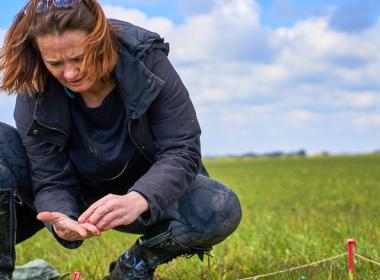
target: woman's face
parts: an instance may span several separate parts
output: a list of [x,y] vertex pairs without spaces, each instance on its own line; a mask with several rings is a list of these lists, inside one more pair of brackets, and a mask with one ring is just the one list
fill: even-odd
[[63,85],[73,91],[79,93],[84,93],[92,89],[95,83],[95,79],[84,75],[80,70],[85,51],[85,44],[84,44],[87,33],[80,30],[74,30],[72,31],[67,31],[62,34],[49,34],[37,37],[36,40],[37,46],[44,62],[49,72]]

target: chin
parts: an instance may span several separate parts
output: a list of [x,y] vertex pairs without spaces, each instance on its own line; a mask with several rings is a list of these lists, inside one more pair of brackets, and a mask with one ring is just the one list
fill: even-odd
[[87,91],[90,87],[87,85],[82,84],[77,86],[71,85],[66,85],[66,87],[70,90],[74,92],[77,92],[78,93]]

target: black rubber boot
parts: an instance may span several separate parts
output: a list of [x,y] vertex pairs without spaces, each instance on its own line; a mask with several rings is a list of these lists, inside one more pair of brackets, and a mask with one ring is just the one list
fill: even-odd
[[137,240],[135,244],[127,251],[119,257],[117,261],[111,264],[110,269],[110,275],[105,278],[111,280],[139,280],[144,279],[149,280],[153,280],[153,275],[157,266],[161,264],[166,263],[179,256],[184,255],[190,256],[197,254],[202,260],[204,254],[209,252],[211,248],[191,248],[178,243],[171,235],[169,230],[150,238],[143,237]]
[[0,280],[11,280],[14,268],[15,262],[15,245],[16,223],[15,206],[14,189],[0,189]]

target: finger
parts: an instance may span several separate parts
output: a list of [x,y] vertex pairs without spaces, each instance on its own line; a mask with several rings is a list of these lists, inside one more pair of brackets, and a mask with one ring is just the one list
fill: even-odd
[[96,209],[95,207],[90,206],[86,211],[82,213],[80,217],[78,218],[78,222],[82,223],[86,223],[87,222],[89,217],[93,214]]
[[103,231],[105,227],[108,227],[110,223],[116,219],[119,219],[121,214],[120,211],[113,211],[109,212],[99,219],[99,220],[95,225],[99,230]]
[[88,216],[87,222],[92,224],[95,225],[97,224],[99,220],[105,216],[107,214],[113,211],[107,206],[106,205],[102,205],[95,210],[89,218]]
[[87,238],[88,234],[87,230],[81,226],[78,222],[73,220],[68,217],[65,219],[63,219],[55,223],[54,222],[54,227],[57,234],[62,238],[66,240],[73,240],[74,237],[77,240],[82,240],[86,238]]
[[63,227],[56,227],[53,225],[55,231],[58,236],[63,239],[69,241],[81,240],[82,239],[80,235],[76,232],[70,230],[70,229]]
[[87,232],[91,233],[92,235],[99,236],[101,233],[99,229],[95,226],[89,223],[85,223],[81,224],[82,227],[87,230]]
[[88,231],[83,227],[81,226],[83,225],[78,224],[74,224],[67,228],[72,231],[71,232],[75,233],[81,237],[83,239],[87,238],[88,234]]
[[38,214],[37,217],[38,220],[46,222],[55,223],[65,218],[66,216],[65,215],[57,212],[42,212]]
[[87,210],[82,213],[78,220],[81,223],[87,222],[88,218],[96,211],[96,209],[102,206],[111,199],[113,195],[108,195],[100,199],[94,203],[90,206],[89,206]]
[[125,224],[123,223],[122,223],[121,219],[117,218],[111,221],[102,228],[102,231],[106,231],[112,229],[113,229],[118,226],[123,225]]
[[137,218],[137,215],[136,217],[129,214],[124,214],[126,213],[120,210],[119,211],[115,211],[111,212],[103,217],[96,225],[99,230],[104,231],[115,228],[116,227],[122,225],[128,225],[134,222]]

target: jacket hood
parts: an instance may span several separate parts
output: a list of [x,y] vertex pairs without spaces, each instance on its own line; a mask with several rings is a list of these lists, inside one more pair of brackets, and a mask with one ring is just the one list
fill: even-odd
[[146,68],[142,61],[152,50],[159,49],[163,51],[168,55],[169,49],[169,45],[156,33],[151,32],[144,29],[122,21],[111,19],[110,21],[113,26],[117,27],[118,31],[119,47],[119,60],[113,73],[118,83],[118,87],[124,102],[125,102],[128,116],[133,119],[139,118],[145,112],[161,90],[165,82],[156,75]]

